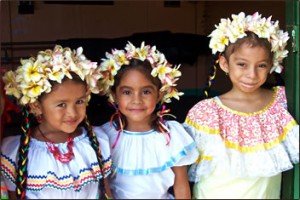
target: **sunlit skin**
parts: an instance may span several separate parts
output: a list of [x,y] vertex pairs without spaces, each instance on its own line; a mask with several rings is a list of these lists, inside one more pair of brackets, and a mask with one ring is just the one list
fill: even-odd
[[220,66],[224,72],[228,73],[230,79],[232,83],[232,89],[228,92],[220,96],[220,98],[225,105],[233,109],[243,112],[254,112],[264,108],[270,101],[272,97],[273,92],[262,88],[261,87],[266,81],[269,74],[272,66],[272,62],[269,57],[268,51],[264,48],[260,47],[251,47],[246,44],[244,44],[230,56],[228,61],[224,56],[220,56]]
[[132,131],[142,132],[151,130],[151,115],[155,109],[156,105],[159,101],[160,98],[159,89],[149,80],[140,72],[136,70],[130,70],[123,76],[119,84],[116,89],[115,99],[118,104],[119,109],[121,113],[125,115],[128,123],[126,129]]
[[[46,137],[51,140],[55,143],[65,142],[70,134],[74,132],[74,136],[82,133],[77,130],[78,125],[82,122],[85,116],[86,112],[86,108],[87,98],[88,92],[86,86],[82,83],[75,82],[71,80],[67,80],[60,84],[55,85],[51,92],[42,97],[40,101],[38,101],[31,105],[31,110],[37,114],[42,114],[42,121],[40,125],[39,124],[40,128]],[[38,130],[34,131],[34,136],[38,139],[43,141],[45,140]]]

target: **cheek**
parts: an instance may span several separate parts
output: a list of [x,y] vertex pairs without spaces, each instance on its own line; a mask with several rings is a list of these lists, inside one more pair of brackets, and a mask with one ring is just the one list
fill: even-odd
[[78,110],[78,113],[85,113],[86,111],[86,106],[76,109]]
[[83,118],[86,114],[86,106],[87,105],[83,104],[77,107],[77,114],[83,116]]
[[124,101],[120,101],[122,102],[118,103],[118,108],[121,112],[126,110],[126,103],[125,105]]
[[53,110],[49,112],[49,110],[47,111],[48,110],[44,110],[43,113],[43,120],[53,123],[54,123],[61,120],[61,119],[63,115],[59,112],[55,111],[53,113]]
[[148,109],[149,109],[153,112],[156,108],[158,103],[156,102],[159,101],[155,98],[151,98],[150,100],[149,98],[147,105]]
[[264,72],[266,73],[262,74],[261,79],[263,80],[267,80],[269,76],[269,72]]

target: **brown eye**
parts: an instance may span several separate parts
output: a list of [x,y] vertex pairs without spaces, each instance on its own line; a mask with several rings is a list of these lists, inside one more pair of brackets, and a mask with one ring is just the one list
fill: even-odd
[[77,101],[76,104],[81,104],[85,103],[85,100],[81,99]]
[[149,90],[145,90],[144,89],[143,94],[151,94],[151,91]]
[[129,90],[126,90],[122,91],[122,94],[127,95],[131,94],[130,93],[130,91]]
[[266,68],[268,66],[265,64],[260,64],[259,67],[262,68]]

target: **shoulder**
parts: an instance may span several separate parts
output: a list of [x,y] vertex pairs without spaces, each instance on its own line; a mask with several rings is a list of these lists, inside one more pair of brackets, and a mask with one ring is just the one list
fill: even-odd
[[18,149],[20,142],[20,135],[16,135],[18,136],[12,136],[6,137],[2,140],[1,147],[1,152],[3,153],[9,151],[11,151],[13,149]]
[[98,127],[97,128],[97,129],[101,129],[101,130],[105,136],[106,135],[109,139],[112,139],[116,137],[118,133],[111,123],[109,122],[107,122],[102,125]]
[[179,130],[183,131],[184,129],[183,125],[179,122],[175,120],[166,120],[166,122],[165,122],[168,127],[169,127],[171,132],[173,131],[171,130]]
[[97,127],[97,128],[102,130],[102,131],[106,133],[111,129],[110,124],[110,122],[107,122],[102,125]]
[[273,88],[275,96],[274,99],[275,97],[275,102],[280,104],[280,105],[286,109],[287,109],[287,104],[286,89],[284,86],[277,86]]
[[108,137],[105,131],[102,126],[93,126],[93,130],[97,138],[101,140],[101,139],[104,140],[108,140]]
[[96,135],[101,134],[105,132],[102,126],[93,126],[93,131],[94,131]]
[[10,136],[3,139],[1,146],[1,160],[3,165],[8,165],[7,167],[11,170],[12,170],[11,167],[15,166],[15,163],[17,159],[19,147],[20,145],[20,137],[19,135],[17,136]]
[[190,135],[185,128],[183,123],[180,123],[174,120],[168,120],[167,122],[166,120],[166,125],[167,125],[170,131],[171,137],[174,140],[174,138],[178,138],[176,139],[175,140],[186,140],[190,141]]
[[212,114],[212,113],[217,111],[216,108],[216,100],[213,99],[215,98],[208,98],[210,99],[206,99],[202,100],[193,106],[189,111],[187,115],[186,119],[194,120],[197,118],[207,117],[207,116]]
[[208,98],[210,99],[205,99],[200,101],[193,106],[189,111],[189,113],[194,113],[199,111],[200,110],[202,111],[203,110],[204,112],[207,106],[211,107],[214,102],[214,98]]
[[278,97],[282,99],[286,99],[286,88],[283,86],[277,86],[273,88],[273,91],[274,89],[277,96]]

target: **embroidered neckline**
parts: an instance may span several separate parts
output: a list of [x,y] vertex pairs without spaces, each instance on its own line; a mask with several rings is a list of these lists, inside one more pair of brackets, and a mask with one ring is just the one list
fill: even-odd
[[273,96],[270,102],[262,109],[258,111],[246,113],[247,112],[243,112],[232,109],[228,107],[221,102],[221,100],[217,100],[214,96],[213,101],[217,104],[224,109],[230,111],[228,112],[233,112],[231,113],[243,116],[250,116],[259,114],[263,113],[269,109],[274,103],[276,99],[278,96],[278,92],[279,88],[278,87],[274,87],[273,90]]

